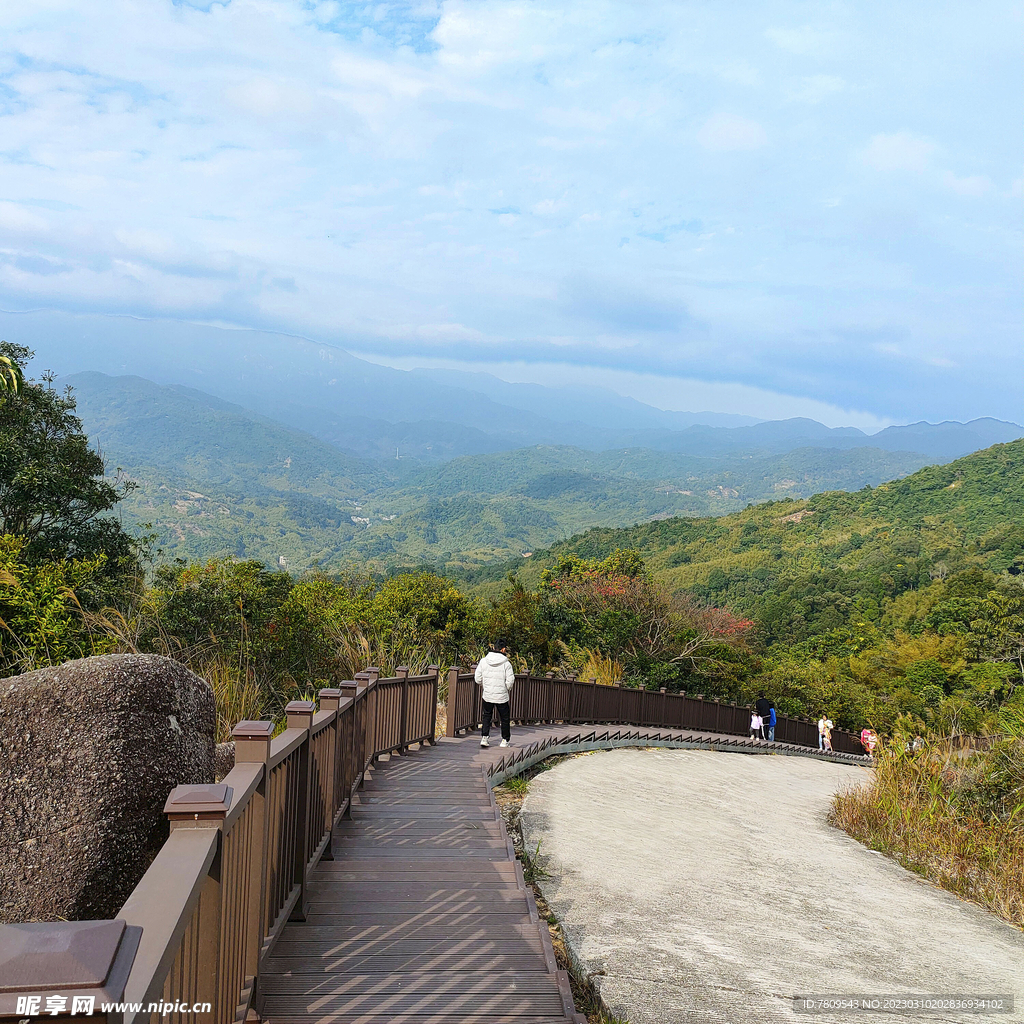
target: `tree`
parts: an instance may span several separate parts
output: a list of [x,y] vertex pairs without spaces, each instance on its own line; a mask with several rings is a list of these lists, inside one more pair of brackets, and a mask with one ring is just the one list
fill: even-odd
[[493,603],[487,618],[486,629],[488,640],[508,647],[511,654],[521,656],[532,670],[543,671],[554,659],[551,630],[543,618],[541,599],[537,594],[527,590],[514,572],[510,572],[507,577],[507,583],[498,600]]
[[[127,480],[106,480],[103,458],[90,445],[75,411],[75,399],[70,388],[61,393],[53,386],[53,375],[46,374],[38,381],[29,381],[7,389],[0,404],[0,533],[17,536],[24,541],[24,556],[29,560],[89,559],[105,554],[108,573],[122,570],[126,562],[134,564],[135,545],[118,520],[106,514],[135,486]],[[19,376],[34,353],[25,347],[4,342],[0,344],[0,356],[16,367]]]
[[[23,369],[10,355],[0,355],[0,392],[7,392],[16,393],[20,391],[24,383]],[[7,344],[0,341],[0,345]]]
[[430,572],[401,573],[386,580],[374,596],[368,614],[368,626],[382,636],[402,635],[406,641],[434,651],[437,656],[455,662],[462,656],[479,645],[481,627],[479,612],[451,580]]
[[638,552],[617,550],[602,561],[581,559],[575,556],[561,557],[554,570],[547,570],[542,577],[541,589],[549,622],[563,640],[625,662],[638,675],[649,676],[657,663],[678,665],[684,674],[719,672],[738,650],[746,648],[754,624],[723,609],[701,606],[690,597],[673,597],[656,584]]
[[0,673],[5,675],[60,663],[67,660],[105,652],[115,646],[112,637],[93,636],[80,609],[89,602],[90,591],[100,589],[104,559],[102,555],[86,560],[62,560],[58,562],[27,563],[23,556],[24,543],[17,537],[0,536]]

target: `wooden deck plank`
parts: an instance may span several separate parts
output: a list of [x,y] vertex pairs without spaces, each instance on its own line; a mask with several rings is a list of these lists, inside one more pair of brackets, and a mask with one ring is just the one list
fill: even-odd
[[535,1024],[565,1024],[579,1019],[566,1003],[567,984],[557,972],[546,924],[540,921],[481,767],[496,748],[484,749],[472,738],[441,743],[375,765],[352,800],[351,817],[338,823],[332,843],[333,861],[321,861],[311,872],[305,921],[288,924],[261,974],[262,1013],[275,1024]]

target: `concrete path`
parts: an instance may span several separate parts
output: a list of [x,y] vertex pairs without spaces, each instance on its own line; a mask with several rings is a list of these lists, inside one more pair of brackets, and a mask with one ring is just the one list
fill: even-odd
[[[902,1020],[1024,1022],[1024,935],[980,908],[961,902],[827,825],[824,817],[834,790],[865,778],[866,769],[806,759],[681,750],[619,750],[578,757],[534,778],[521,820],[527,849],[540,844],[548,875],[540,885],[587,972],[593,972],[608,1007],[631,1023],[800,1021],[804,1022]],[[791,1006],[794,995],[890,993],[1015,994],[1017,1012],[990,1016],[952,1012],[925,1014],[797,1014]]]

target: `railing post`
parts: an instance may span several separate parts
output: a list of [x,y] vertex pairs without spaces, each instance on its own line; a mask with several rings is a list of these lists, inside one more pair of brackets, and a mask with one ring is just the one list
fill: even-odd
[[376,743],[377,731],[376,727],[379,696],[376,688],[376,684],[380,674],[379,668],[370,666],[366,668],[356,676],[357,680],[364,680],[367,688],[365,698],[366,704],[365,719],[366,740],[365,738],[364,763],[375,763],[377,755]]
[[[246,978],[255,978],[258,972],[260,949],[270,924],[264,920],[266,897],[266,872],[269,820],[267,811],[268,765],[274,723],[270,721],[240,721],[233,730],[232,737],[235,743],[235,764],[258,763],[264,765],[263,778],[252,797],[253,829],[254,841],[252,845],[250,868],[250,894],[248,916],[249,932],[245,940],[246,955],[245,966]],[[260,884],[252,884],[257,879]]]
[[667,718],[667,688],[663,687],[659,691],[662,695],[659,727],[666,728],[668,727]]
[[621,681],[615,681],[613,685],[617,692],[616,705],[616,713],[615,724],[621,724],[622,720],[622,704],[623,696],[621,686]]
[[446,715],[446,728],[445,733],[446,737],[454,737],[456,733],[456,725],[458,682],[460,671],[459,666],[453,666],[448,669],[447,678]]
[[400,721],[398,754],[403,755],[408,752],[408,720],[409,686],[408,680],[411,669],[407,666],[398,666],[395,671],[396,676],[402,680],[401,690],[399,722]]
[[334,713],[334,719],[330,727],[333,731],[332,755],[328,767],[330,774],[328,790],[330,797],[330,805],[327,809],[328,815],[326,823],[331,834],[331,838],[321,856],[322,861],[333,861],[333,829],[338,810],[343,800],[342,792],[343,785],[342,781],[341,728],[339,709],[342,697],[341,690],[336,688],[324,688],[318,692],[318,704],[321,711],[329,711]]
[[300,885],[300,893],[290,919],[300,921],[306,920],[308,889],[307,867],[310,853],[307,846],[309,826],[312,751],[311,725],[316,709],[315,703],[311,701],[292,701],[285,707],[287,729],[304,729],[306,733],[305,741],[299,749],[297,791],[295,862],[293,876],[295,884]]
[[220,830],[217,852],[203,883],[198,910],[198,934],[196,964],[196,1001],[210,1003],[212,1007],[212,1020],[219,1021],[226,1019],[229,1009],[232,1017],[234,1007],[221,1006],[220,994],[222,911],[224,893],[222,885],[223,824],[231,802],[232,788],[224,784],[180,785],[171,790],[164,808],[171,830],[211,828]]
[[432,664],[428,666],[428,674],[433,675],[433,683],[431,713],[431,722],[428,742],[432,745],[436,745],[437,717],[437,712],[439,693],[439,687],[440,665]]
[[482,685],[478,696],[477,689],[477,685],[475,681],[475,672],[478,663],[474,662],[467,667],[469,673],[473,675],[474,679],[470,686],[471,698],[471,722],[467,728],[467,732],[475,731],[478,725],[482,725]]
[[344,796],[349,801],[343,816],[350,819],[355,777],[361,773],[364,760],[364,754],[362,744],[365,738],[365,730],[360,728],[360,717],[363,713],[362,706],[363,702],[358,701],[358,683],[354,681],[343,681],[339,687],[343,696],[352,699],[351,713],[346,720],[342,745],[342,753],[344,761]]
[[332,757],[330,766],[332,774],[330,791],[332,795],[332,804],[330,811],[332,824],[339,808],[343,800],[343,790],[344,786],[342,766],[340,706],[343,695],[339,688],[323,688],[318,693],[318,705],[321,711],[329,711],[334,712],[335,716],[332,726],[334,733],[334,753]]

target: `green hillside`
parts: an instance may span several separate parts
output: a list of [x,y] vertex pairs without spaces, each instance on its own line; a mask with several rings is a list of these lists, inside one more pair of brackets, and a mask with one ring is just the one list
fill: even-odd
[[302,570],[317,562],[326,567],[369,562],[380,570],[423,563],[463,573],[529,553],[596,526],[619,527],[677,517],[723,515],[765,500],[805,496],[825,488],[855,489],[912,472],[926,461],[921,455],[868,448],[805,448],[779,455],[710,458],[639,448],[599,452],[564,446],[540,446],[463,457],[425,465],[413,459],[368,460],[352,456],[322,440],[193,389],[158,385],[141,378],[85,373],[70,377],[86,432],[104,454],[109,471],[120,468],[140,485],[119,508],[128,526],[151,525],[164,556],[195,558],[231,555]]
[[519,565],[524,582],[535,585],[542,569],[569,553],[589,558],[604,557],[619,547],[638,549],[659,580],[674,591],[691,591],[706,601],[758,618],[771,637],[804,638],[856,621],[880,621],[893,599],[968,568],[1017,574],[1024,570],[1024,441],[1016,441],[967,456],[945,466],[925,468],[904,479],[851,493],[825,492],[805,500],[768,502],[718,519],[674,519],[615,530],[595,529],[556,545]]

